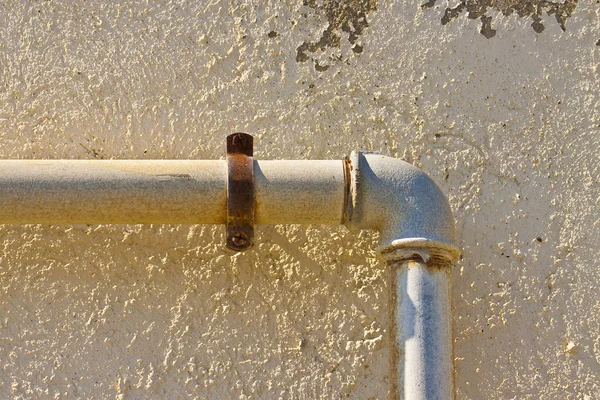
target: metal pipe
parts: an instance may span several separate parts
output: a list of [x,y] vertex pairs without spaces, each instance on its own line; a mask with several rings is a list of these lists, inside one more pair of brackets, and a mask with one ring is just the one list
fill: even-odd
[[354,153],[351,159],[351,200],[348,205],[348,220],[346,224],[352,229],[375,229],[381,232],[380,256],[387,262],[391,276],[391,303],[392,366],[393,398],[407,400],[445,400],[454,398],[452,340],[450,309],[450,264],[459,256],[459,250],[455,243],[454,221],[447,199],[431,178],[417,168],[400,160],[376,154]]
[[258,224],[329,224],[338,225],[342,223],[346,187],[343,162],[339,160],[316,160],[312,161],[302,160],[291,160],[285,161],[273,160],[255,161],[256,219]]
[[[412,400],[453,399],[453,366],[450,315],[450,265],[460,255],[454,237],[454,222],[448,202],[442,192],[426,174],[408,163],[378,154],[354,153],[349,161],[254,161],[254,223],[259,224],[344,224],[351,229],[375,229],[381,232],[380,256],[388,263],[392,277],[392,373],[394,398]],[[45,224],[156,223],[187,224],[225,224],[227,217],[227,192],[228,170],[226,161],[129,160],[125,161],[8,160],[0,162],[0,223],[16,224],[35,223]]]
[[395,328],[392,333],[397,346],[392,354],[392,370],[396,378],[394,392],[397,398],[414,400],[453,399],[453,361],[450,298],[450,268],[446,265],[426,263],[419,259],[391,263],[390,267],[393,304],[392,312],[393,318],[391,326]]
[[[163,160],[1,160],[0,168],[0,224],[79,224],[169,223],[174,224],[224,224],[226,219],[227,192],[227,166],[225,160],[197,161]],[[342,160],[312,161],[254,161],[256,185],[256,224],[275,224],[279,223],[298,224],[306,223],[341,224],[345,186]]]

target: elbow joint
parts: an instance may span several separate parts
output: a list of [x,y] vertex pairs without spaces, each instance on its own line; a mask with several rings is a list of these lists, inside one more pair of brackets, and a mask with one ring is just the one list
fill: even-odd
[[346,209],[345,225],[352,229],[372,229],[379,230],[381,234],[380,254],[389,261],[397,261],[418,258],[425,262],[437,260],[438,263],[449,264],[459,256],[460,252],[455,242],[454,220],[448,201],[440,189],[430,177],[415,166],[397,159],[374,153],[355,152],[346,164],[350,183]]

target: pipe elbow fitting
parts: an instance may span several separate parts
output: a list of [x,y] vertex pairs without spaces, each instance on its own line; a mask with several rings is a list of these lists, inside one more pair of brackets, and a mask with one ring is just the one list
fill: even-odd
[[458,258],[460,251],[455,242],[455,234],[454,219],[448,201],[440,189],[430,177],[418,168],[401,160],[375,153],[353,152],[347,165],[350,184],[349,193],[347,197],[345,225],[351,229],[374,229],[380,231],[381,237],[379,252],[382,257],[389,261],[398,261],[417,258],[427,262],[434,260],[447,264]]

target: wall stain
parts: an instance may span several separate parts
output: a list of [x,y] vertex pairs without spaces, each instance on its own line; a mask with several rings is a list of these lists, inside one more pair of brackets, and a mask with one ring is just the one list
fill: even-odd
[[[363,46],[357,43],[359,38],[368,26],[367,16],[377,9],[377,0],[322,0],[321,5],[317,4],[317,0],[304,0],[303,4],[312,8],[318,13],[325,15],[329,24],[317,42],[309,42],[305,41],[296,49],[297,53],[296,58],[296,62],[305,62],[311,59],[309,53],[321,52],[328,48],[339,48],[341,44],[341,31],[348,33],[348,40],[352,47],[352,51],[356,54],[360,54],[363,50]],[[324,71],[328,69],[329,65],[321,65],[315,60],[315,69],[318,71]]]
[[[544,12],[548,15],[554,15],[557,22],[563,31],[566,31],[566,22],[575,9],[579,0],[550,1],[546,0],[464,0],[455,7],[445,9],[444,14],[441,20],[442,25],[445,25],[457,18],[463,13],[467,12],[467,17],[471,19],[480,19],[482,23],[480,33],[489,39],[495,36],[496,32],[491,26],[492,17],[487,15],[488,8],[502,12],[506,17],[515,13],[522,18],[531,18],[532,22],[531,26],[535,32],[541,33],[545,28],[541,21],[541,16]],[[420,6],[424,9],[432,8],[438,0],[429,0]]]

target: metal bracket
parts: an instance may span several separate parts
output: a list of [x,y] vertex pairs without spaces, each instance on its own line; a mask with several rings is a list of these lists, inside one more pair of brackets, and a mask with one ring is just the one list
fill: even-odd
[[254,180],[253,137],[245,133],[235,133],[227,137],[227,154],[228,172],[227,195],[227,216],[226,227],[227,233],[226,246],[230,249],[236,251],[243,251],[252,247],[254,239]]

